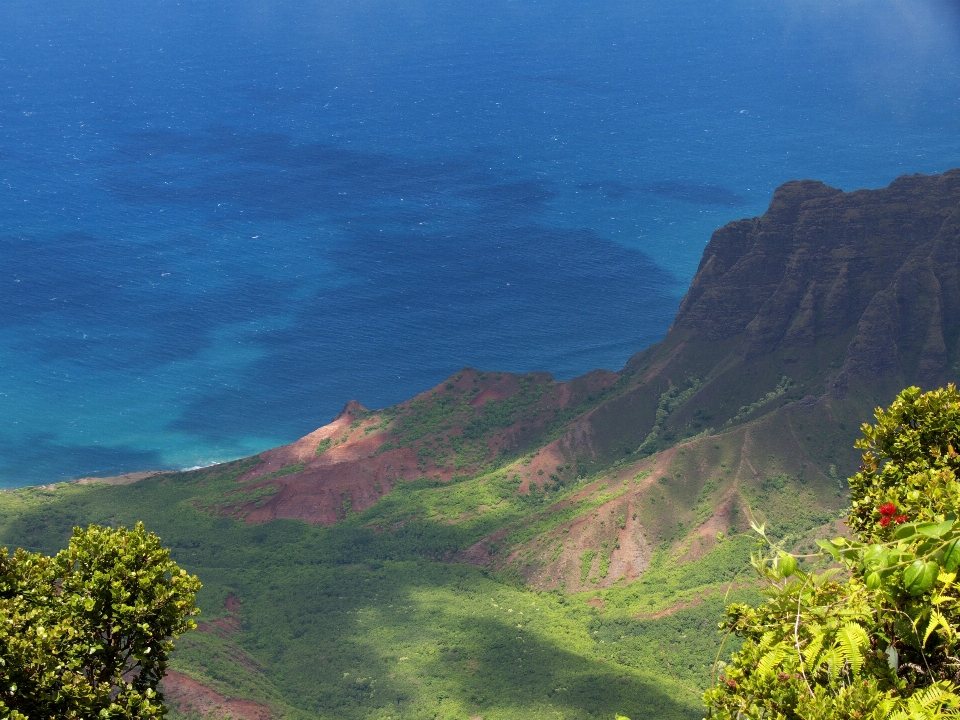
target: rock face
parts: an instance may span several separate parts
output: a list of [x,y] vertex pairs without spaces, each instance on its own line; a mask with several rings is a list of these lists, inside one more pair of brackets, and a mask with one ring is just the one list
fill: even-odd
[[714,234],[672,327],[714,340],[743,334],[743,354],[762,356],[783,348],[811,346],[823,338],[838,337],[856,325],[856,333],[849,346],[841,385],[853,374],[869,379],[900,372],[923,381],[935,381],[946,369],[950,357],[955,357],[960,305],[957,281],[957,255],[960,244],[960,170],[936,176],[903,176],[884,189],[846,193],[813,181],[790,182],[777,189],[767,212],[762,217],[729,224]]

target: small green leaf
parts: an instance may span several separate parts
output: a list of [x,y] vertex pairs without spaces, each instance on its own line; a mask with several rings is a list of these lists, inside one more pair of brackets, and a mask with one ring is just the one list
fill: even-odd
[[932,538],[938,538],[942,537],[950,531],[954,525],[954,521],[947,521],[940,523],[926,522],[915,525],[917,533]]
[[885,563],[885,559],[887,552],[883,546],[879,545],[870,545],[863,554],[863,562],[865,567],[872,570],[882,568]]
[[791,576],[796,572],[797,566],[797,561],[792,555],[781,552],[778,559],[778,568],[782,576],[786,578]]
[[873,591],[879,589],[882,583],[881,575],[877,572],[870,572],[866,577],[866,586],[869,590]]
[[840,556],[839,552],[835,546],[829,541],[825,540],[817,540],[817,545],[830,554],[836,561],[840,561]]
[[925,562],[922,560],[916,560],[904,570],[903,577],[903,581],[904,587],[908,594],[914,596],[918,596],[928,591],[933,585],[939,572],[939,565],[935,562]]
[[943,551],[942,560],[944,569],[951,572],[957,568],[960,563],[960,538],[950,541]]

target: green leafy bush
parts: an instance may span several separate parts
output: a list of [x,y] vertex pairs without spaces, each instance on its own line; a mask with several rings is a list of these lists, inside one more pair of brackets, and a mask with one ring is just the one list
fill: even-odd
[[169,553],[140,523],[132,530],[97,527],[76,528],[67,548],[54,557],[18,550],[10,557],[5,548],[0,551],[0,688],[0,716],[23,720],[30,718],[160,718],[166,713],[157,687],[166,670],[173,638],[196,626],[188,616],[195,614],[194,597],[201,584],[171,561]]
[[[712,718],[863,718],[913,720],[960,717],[960,588],[956,585],[960,557],[959,490],[955,447],[960,439],[960,396],[953,385],[926,394],[913,387],[902,392],[888,410],[876,410],[877,425],[863,427],[864,437],[857,445],[864,450],[862,470],[851,479],[852,505],[849,522],[857,537],[820,541],[824,554],[840,566],[821,572],[803,571],[794,557],[777,548],[755,553],[751,562],[766,582],[767,602],[759,607],[742,604],[729,605],[722,627],[746,640],[705,696]],[[755,528],[766,540],[763,526]]]

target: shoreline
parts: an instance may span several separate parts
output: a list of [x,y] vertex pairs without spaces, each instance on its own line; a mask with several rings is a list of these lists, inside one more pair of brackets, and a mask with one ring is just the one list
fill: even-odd
[[139,471],[114,476],[102,477],[91,476],[77,479],[65,482],[71,482],[85,485],[90,484],[125,485],[134,483],[161,475],[167,474],[172,471]]

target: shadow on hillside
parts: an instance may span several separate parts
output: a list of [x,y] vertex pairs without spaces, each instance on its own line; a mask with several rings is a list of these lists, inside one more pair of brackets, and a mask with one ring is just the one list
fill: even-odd
[[[625,714],[632,717],[699,718],[696,699],[665,677],[663,681],[603,658],[581,622],[550,597],[502,585],[474,567],[406,559],[420,553],[438,557],[463,545],[456,526],[425,521],[408,524],[401,533],[375,532],[348,524],[328,529],[285,520],[253,527],[200,512],[190,503],[198,487],[195,474],[108,488],[74,487],[0,498],[0,544],[53,551],[63,546],[72,526],[93,522],[131,525],[141,518],[172,550],[175,559],[206,584],[199,599],[207,623],[221,615],[227,591],[240,596],[242,628],[224,641],[209,633],[192,633],[180,666],[217,681],[237,697],[263,698],[267,686],[271,697],[310,716],[358,720],[382,715],[397,718],[554,718],[559,713],[569,720]],[[243,651],[232,657],[232,645]]]
[[370,717],[370,712],[386,712],[396,718],[432,717],[547,718],[560,713],[565,718],[612,717],[616,712],[637,717],[698,718],[697,699],[666,679],[660,684],[657,679],[599,657],[583,626],[556,606],[556,599],[497,584],[473,568],[432,563],[390,563],[352,566],[302,568],[293,575],[278,567],[241,581],[250,600],[245,606],[245,648],[272,664],[287,701],[305,710],[343,718]]

